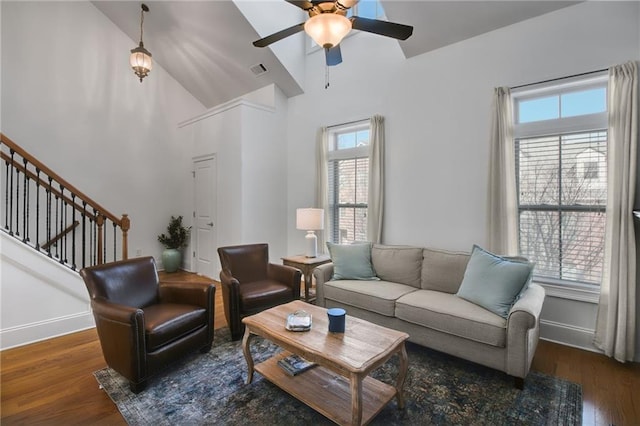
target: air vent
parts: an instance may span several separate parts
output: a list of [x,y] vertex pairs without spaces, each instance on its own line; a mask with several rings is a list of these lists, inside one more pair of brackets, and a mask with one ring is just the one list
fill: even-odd
[[264,74],[268,72],[267,68],[261,63],[255,65],[250,67],[250,69],[254,75],[256,77]]

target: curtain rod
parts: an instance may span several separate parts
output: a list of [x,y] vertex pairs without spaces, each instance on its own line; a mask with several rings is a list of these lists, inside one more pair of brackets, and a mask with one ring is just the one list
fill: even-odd
[[348,126],[346,125],[354,124],[370,120],[370,118],[364,118],[366,119],[355,120],[339,124],[328,126],[327,125],[327,129],[339,127]]
[[569,78],[578,77],[587,75],[591,74],[600,73],[608,70],[608,68],[601,69],[582,73],[580,73],[568,76],[550,79],[545,80],[521,85],[510,87],[511,90],[517,89],[530,86],[562,80]]

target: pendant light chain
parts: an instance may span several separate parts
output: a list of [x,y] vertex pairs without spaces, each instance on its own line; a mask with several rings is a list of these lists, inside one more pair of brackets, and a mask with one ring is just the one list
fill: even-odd
[[144,8],[142,8],[141,11],[141,15],[140,32],[140,43],[142,46],[143,42],[143,31],[144,13]]

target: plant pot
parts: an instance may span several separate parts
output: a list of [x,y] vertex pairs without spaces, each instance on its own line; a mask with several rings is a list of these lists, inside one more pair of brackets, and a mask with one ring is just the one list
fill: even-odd
[[182,255],[179,249],[165,249],[162,254],[162,261],[165,272],[169,273],[176,272],[179,268],[181,264]]

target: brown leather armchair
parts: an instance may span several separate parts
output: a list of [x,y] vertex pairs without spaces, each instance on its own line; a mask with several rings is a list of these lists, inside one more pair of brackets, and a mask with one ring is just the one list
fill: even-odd
[[241,338],[244,332],[244,325],[241,321],[243,317],[257,313],[271,307],[299,299],[300,293],[301,271],[292,267],[269,263],[268,244],[256,244],[222,247],[218,248],[222,270],[220,274],[226,320],[231,331],[232,340],[237,340]]
[[155,262],[152,256],[121,261],[85,268],[80,271],[91,297],[91,305],[104,357],[109,366],[129,380],[131,389],[135,394],[144,389],[148,378],[176,359],[197,349],[204,353],[210,350],[213,340],[215,284],[191,283],[159,283]]

